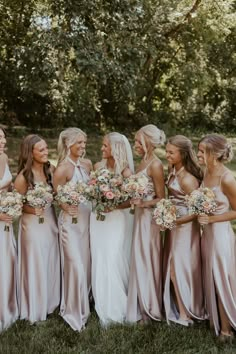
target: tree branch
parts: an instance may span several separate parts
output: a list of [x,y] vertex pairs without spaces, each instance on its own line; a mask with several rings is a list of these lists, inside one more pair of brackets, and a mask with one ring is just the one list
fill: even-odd
[[183,22],[179,24],[174,28],[173,28],[164,35],[166,38],[170,37],[174,37],[174,35],[180,31],[184,26],[186,22],[191,22],[192,18],[192,14],[196,12],[202,1],[200,0],[195,0],[195,1],[192,7],[187,13],[184,17]]

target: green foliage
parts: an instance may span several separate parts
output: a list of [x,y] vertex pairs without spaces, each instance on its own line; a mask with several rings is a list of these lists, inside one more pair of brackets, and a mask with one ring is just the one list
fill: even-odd
[[182,129],[232,131],[236,130],[235,81],[236,59],[236,42],[235,38],[236,26],[235,0],[202,1],[198,0],[112,0],[108,2],[103,0],[58,0],[10,1],[4,0],[0,6],[0,84],[2,88],[0,99],[0,120],[7,121],[12,116],[12,124],[18,122],[28,126],[47,127],[75,125],[88,130],[118,129],[129,130],[151,122],[168,130]]

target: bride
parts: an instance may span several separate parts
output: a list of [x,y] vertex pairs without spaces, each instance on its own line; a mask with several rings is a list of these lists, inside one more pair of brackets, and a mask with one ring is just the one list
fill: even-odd
[[[131,245],[133,217],[129,213],[129,202],[123,204],[115,210],[106,213],[106,217],[104,221],[97,221],[95,213],[91,213],[90,235],[92,266],[92,290],[95,302],[95,308],[100,320],[101,324],[105,326],[111,323],[117,322],[121,323],[125,321],[127,302],[128,287],[130,260],[130,253]],[[109,134],[104,137],[101,149],[103,160],[95,164],[95,169],[106,168],[116,174],[128,177],[134,172],[132,152],[130,145],[126,137],[118,133],[114,132]]]

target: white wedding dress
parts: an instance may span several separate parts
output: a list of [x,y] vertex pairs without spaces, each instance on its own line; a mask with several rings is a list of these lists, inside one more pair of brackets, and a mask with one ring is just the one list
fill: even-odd
[[106,217],[104,221],[97,221],[95,213],[91,213],[90,236],[90,240],[92,264],[92,290],[95,303],[95,308],[100,320],[101,324],[105,326],[117,322],[122,324],[125,320],[127,308],[127,302],[130,262],[131,241],[132,237],[133,217],[129,212],[129,209],[115,210],[109,213],[106,213]]

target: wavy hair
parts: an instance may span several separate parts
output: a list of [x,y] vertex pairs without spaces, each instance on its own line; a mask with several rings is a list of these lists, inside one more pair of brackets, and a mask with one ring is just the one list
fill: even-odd
[[57,147],[58,153],[58,161],[57,165],[65,159],[69,154],[69,149],[76,141],[79,135],[84,135],[82,136],[87,137],[86,133],[81,130],[81,129],[75,127],[71,127],[64,130],[60,133]]
[[[29,134],[31,135],[26,136],[22,142],[21,145],[20,150],[20,154],[18,162],[18,173],[22,172],[28,185],[28,186],[33,187],[34,183],[34,178],[32,170],[33,158],[33,150],[36,143],[37,143],[44,139],[38,135],[34,134]],[[44,163],[43,168],[45,177],[48,184],[52,185],[52,178],[50,168],[50,163],[49,161],[46,163]]]
[[198,163],[197,157],[192,144],[191,140],[186,137],[182,135],[177,135],[169,138],[167,143],[168,143],[177,147],[180,153],[183,166],[188,172],[194,176],[200,181],[201,181],[203,177],[203,173]]

